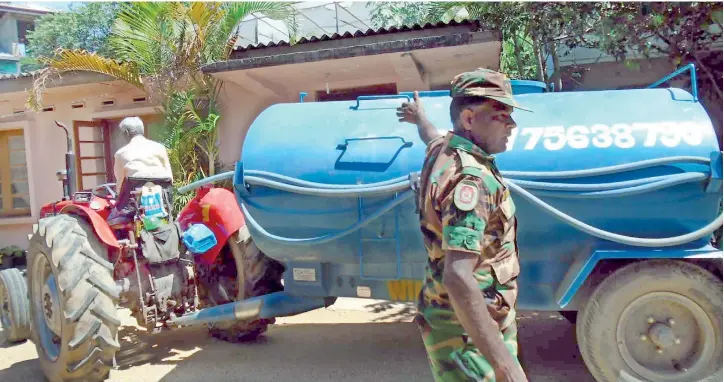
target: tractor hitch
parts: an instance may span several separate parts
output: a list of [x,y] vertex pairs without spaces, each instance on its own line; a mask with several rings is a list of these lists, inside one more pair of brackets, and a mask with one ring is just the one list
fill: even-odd
[[329,306],[334,303],[337,297],[313,297],[293,296],[283,292],[276,292],[269,294],[250,298],[246,300],[224,304],[208,308],[170,320],[167,325],[171,328],[177,328],[188,326],[200,325],[230,321],[236,321],[290,316]]

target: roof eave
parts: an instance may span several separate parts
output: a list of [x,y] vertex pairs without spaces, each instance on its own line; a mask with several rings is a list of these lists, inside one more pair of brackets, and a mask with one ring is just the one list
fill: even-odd
[[200,70],[207,74],[264,67],[304,63],[336,59],[412,51],[417,50],[475,44],[500,41],[500,34],[490,31],[470,31],[464,32],[460,31],[456,33],[448,32],[430,36],[401,38],[392,33],[387,35],[398,39],[373,42],[365,44],[361,38],[358,44],[326,49],[318,49],[319,42],[305,43],[306,48],[295,52],[283,54],[257,55],[251,57],[217,62],[203,66]]

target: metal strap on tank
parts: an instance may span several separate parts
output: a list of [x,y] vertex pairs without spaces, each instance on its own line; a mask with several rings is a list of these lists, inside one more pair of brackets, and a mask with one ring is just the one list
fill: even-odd
[[[401,274],[402,263],[400,246],[399,223],[399,205],[394,207],[394,232],[393,237],[389,238],[381,237],[364,237],[362,234],[363,230],[361,228],[358,232],[359,238],[359,256],[360,280],[374,280],[383,281],[393,279],[398,280],[402,277]],[[396,273],[394,277],[378,276],[371,276],[365,275],[364,268],[364,255],[363,244],[366,242],[391,242],[395,245],[396,267]],[[362,221],[364,218],[364,206],[363,197],[358,197],[358,221]],[[397,198],[399,197],[398,193],[395,193],[394,197]],[[380,218],[384,218],[384,214],[378,218]]]

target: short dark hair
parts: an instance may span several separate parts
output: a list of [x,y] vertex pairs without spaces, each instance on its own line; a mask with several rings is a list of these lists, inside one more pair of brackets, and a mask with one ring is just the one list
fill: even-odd
[[470,106],[476,106],[482,104],[489,99],[478,96],[465,96],[463,97],[454,97],[450,105],[450,116],[453,126],[457,126],[461,112],[466,108]]

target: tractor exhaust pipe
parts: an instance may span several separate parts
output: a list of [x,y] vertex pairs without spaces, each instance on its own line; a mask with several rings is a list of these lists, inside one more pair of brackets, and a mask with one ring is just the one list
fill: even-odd
[[64,198],[69,198],[75,193],[76,183],[75,155],[72,149],[72,141],[67,127],[62,123],[56,120],[55,122],[57,126],[62,127],[66,134],[67,150],[65,155],[66,169],[66,173],[63,180]]

